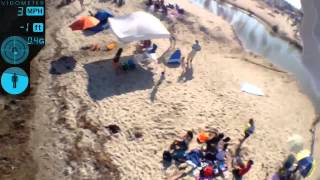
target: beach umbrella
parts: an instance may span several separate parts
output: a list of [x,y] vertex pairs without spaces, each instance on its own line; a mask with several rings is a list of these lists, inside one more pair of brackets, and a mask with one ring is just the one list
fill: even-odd
[[292,135],[291,137],[289,137],[287,142],[289,147],[289,150],[294,153],[297,153],[303,150],[304,146],[304,141],[303,137],[297,134]]
[[100,22],[105,24],[106,23],[107,23],[109,17],[113,17],[113,16],[110,12],[103,10],[99,10],[95,15],[95,19],[96,17],[99,21],[100,19]]
[[159,39],[168,39],[172,36],[164,25],[158,18],[147,12],[139,11],[140,12],[135,12],[128,15],[116,17],[112,17],[108,18],[109,25],[112,31],[119,40],[123,43],[128,43],[136,41],[146,40]]
[[298,161],[298,169],[300,173],[303,177],[307,177],[311,176],[315,168],[316,167],[314,158],[310,155],[310,151],[308,150],[303,150],[297,154],[296,158]]
[[73,23],[69,26],[73,31],[80,30],[84,30],[89,28],[94,27],[98,25],[100,21],[96,18],[91,16],[84,16],[82,17]]
[[113,17],[114,16],[110,13],[104,10],[102,10],[98,11],[95,15],[95,18],[99,20],[100,22],[99,24],[93,27],[88,29],[89,31],[97,33],[109,28],[108,19],[109,17]]

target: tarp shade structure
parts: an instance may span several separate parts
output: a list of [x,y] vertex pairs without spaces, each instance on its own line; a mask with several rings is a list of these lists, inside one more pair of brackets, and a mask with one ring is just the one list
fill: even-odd
[[113,32],[117,37],[119,40],[125,43],[129,43],[135,41],[166,38],[170,38],[170,34],[169,32],[159,19],[150,14],[145,12],[139,11],[125,16],[109,18],[108,20],[111,28]]
[[80,17],[80,19],[79,19],[73,23],[69,26],[73,31],[79,30],[83,30],[88,29],[97,25],[98,25],[100,21],[94,17],[90,16],[82,16],[84,17]]

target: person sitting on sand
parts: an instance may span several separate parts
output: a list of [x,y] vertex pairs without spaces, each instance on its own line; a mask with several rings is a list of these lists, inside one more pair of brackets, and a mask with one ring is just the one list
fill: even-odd
[[123,6],[125,4],[125,0],[113,0],[113,3],[116,3],[118,6],[119,7]]
[[160,7],[166,6],[165,5],[165,4],[164,0],[160,0]]
[[168,9],[167,6],[164,5],[164,7],[163,5],[161,9],[163,10],[161,11],[163,16],[166,17],[167,17],[168,13]]
[[242,141],[243,141],[243,142],[253,134],[254,134],[255,130],[255,123],[253,119],[251,118],[249,121],[249,125],[248,123],[247,127],[244,132],[244,137]]
[[79,2],[82,9],[84,6],[84,0],[79,0]]
[[175,150],[179,149],[186,150],[188,149],[189,145],[193,138],[193,133],[192,131],[188,131],[187,134],[182,137],[181,140],[176,140],[171,144],[170,148],[171,150]]
[[206,151],[209,152],[215,153],[217,150],[217,146],[220,141],[224,138],[224,134],[223,133],[219,133],[219,134],[210,139],[206,142]]
[[201,51],[201,47],[198,40],[197,41],[196,39],[195,44],[192,45],[192,49],[188,56],[187,60],[188,66],[189,64],[191,65],[193,60],[197,53],[197,52]]
[[190,143],[193,138],[193,133],[192,131],[188,131],[186,135],[185,135],[180,139],[174,141],[170,146],[170,150],[168,151],[164,151],[163,154],[163,161],[165,161],[167,163],[171,163],[172,159],[179,162],[183,162],[186,160],[185,157],[186,151],[188,150],[189,146]]
[[137,43],[135,52],[133,53],[137,54],[140,54],[146,51],[152,44],[151,40],[142,40],[144,41],[139,41],[141,42]]
[[231,141],[231,138],[229,137],[227,137],[219,141],[218,145],[217,146],[218,149],[222,149],[226,146],[228,146],[230,141]]
[[183,75],[186,71],[186,64],[185,57],[183,57],[181,59],[181,63],[182,73]]
[[235,180],[242,180],[243,176],[250,171],[251,168],[254,163],[252,160],[249,160],[246,165],[245,165],[241,163],[242,164],[237,164],[238,168],[237,166],[232,172]]
[[153,5],[153,0],[147,0],[146,4],[145,2],[146,6],[151,7],[149,6]]
[[143,46],[142,44],[143,49],[145,49],[149,48],[152,44],[151,40],[145,40],[142,42]]

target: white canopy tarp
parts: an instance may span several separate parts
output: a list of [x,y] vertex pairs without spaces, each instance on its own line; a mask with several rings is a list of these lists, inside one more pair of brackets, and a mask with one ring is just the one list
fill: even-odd
[[155,39],[166,38],[170,38],[170,34],[169,32],[159,19],[154,16],[150,14],[145,12],[139,11],[125,16],[109,18],[108,20],[111,28],[113,32],[117,37],[119,40],[125,43],[129,43],[135,41]]

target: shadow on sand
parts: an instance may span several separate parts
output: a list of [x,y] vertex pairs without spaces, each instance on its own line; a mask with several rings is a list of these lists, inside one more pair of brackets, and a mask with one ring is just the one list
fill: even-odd
[[[112,59],[102,60],[98,61],[88,64],[84,65],[85,70],[87,71],[88,77],[88,92],[91,98],[95,100],[101,100],[108,97],[119,95],[136,91],[141,90],[152,89],[154,85],[153,73],[147,70],[146,70],[139,66],[137,66],[135,70],[124,72],[117,75],[114,70],[112,66]],[[131,56],[121,58],[121,62],[127,60],[131,58]]]
[[178,79],[178,82],[186,82],[191,80],[195,77],[193,75],[194,71],[192,66],[187,68],[186,68],[185,72],[182,72]]
[[52,62],[51,63],[50,73],[55,75],[59,75],[68,73],[73,71],[76,65],[76,60],[71,56],[63,56],[59,58],[59,59]]
[[150,99],[152,103],[156,100],[156,95],[160,86],[163,82],[165,80],[165,76],[166,75],[162,74],[159,80],[153,88],[150,94]]

